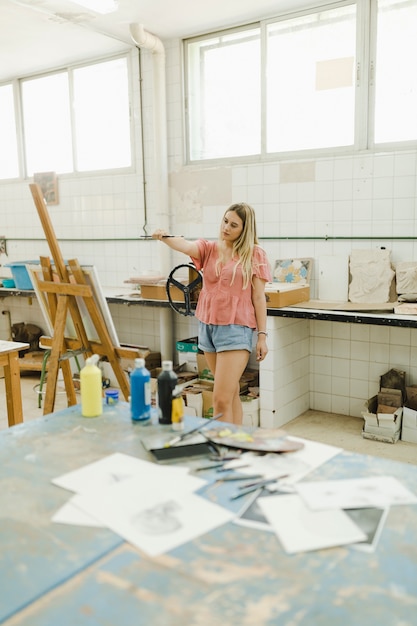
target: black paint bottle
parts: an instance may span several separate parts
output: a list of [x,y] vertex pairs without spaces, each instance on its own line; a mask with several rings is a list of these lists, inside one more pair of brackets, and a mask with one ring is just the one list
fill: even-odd
[[159,422],[162,424],[172,424],[172,395],[177,383],[177,376],[173,369],[173,361],[162,361],[162,371],[157,380],[159,412]]

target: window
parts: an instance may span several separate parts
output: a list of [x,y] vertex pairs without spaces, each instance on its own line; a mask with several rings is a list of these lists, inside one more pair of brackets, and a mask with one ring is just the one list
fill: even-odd
[[73,171],[70,107],[68,76],[67,72],[59,73],[23,81],[21,87],[27,176],[32,176],[34,172],[54,171],[61,173]]
[[81,171],[127,167],[131,164],[128,77],[126,59],[119,59],[103,63],[97,64],[75,70],[73,77],[74,86],[75,134],[77,170]]
[[375,143],[394,142],[412,140],[417,140],[417,75],[415,67],[415,61],[417,57],[417,39],[416,35],[417,19],[417,3],[413,0],[378,0],[378,14],[376,34],[375,110]]
[[334,151],[377,148],[379,144],[395,143],[397,148],[403,142],[417,141],[417,75],[414,68],[417,51],[415,28],[417,21],[417,0],[346,0],[267,20],[246,28],[184,40],[186,67],[186,110],[188,153],[189,161],[242,156],[262,158],[275,155],[309,150]]
[[16,178],[19,174],[18,147],[17,140],[17,134],[13,91],[13,86],[9,84],[0,87],[0,135],[1,139],[0,144],[0,179]]
[[267,70],[266,87],[267,91],[266,144],[267,152],[279,152],[353,145],[354,137],[355,86],[354,80],[356,36],[355,5],[346,6],[268,24],[266,29],[267,43]]
[[[132,162],[128,68],[127,57],[107,61],[21,80],[20,84],[22,141],[24,155],[20,160],[25,163],[24,175],[31,176],[36,172],[53,171],[59,173],[81,172],[130,167]],[[16,132],[15,103],[12,84],[0,87],[0,130],[2,138],[0,149],[0,179],[15,178],[23,175],[19,171],[18,144]]]
[[261,143],[261,121],[260,114],[261,106],[260,57],[261,53],[260,28],[256,27],[190,42],[186,48],[187,60],[188,86],[189,155],[191,160],[208,159],[221,157],[259,154]]

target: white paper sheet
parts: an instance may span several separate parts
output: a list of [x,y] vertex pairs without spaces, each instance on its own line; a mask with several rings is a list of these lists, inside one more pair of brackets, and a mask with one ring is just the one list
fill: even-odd
[[354,543],[366,540],[366,534],[356,526],[348,516],[342,510],[311,511],[298,495],[280,495],[263,498],[258,498],[258,505],[264,513],[282,545],[283,549],[289,554],[315,550]]
[[294,437],[289,437],[291,440],[300,441],[304,444],[303,448],[294,452],[283,453],[279,454],[273,453],[260,456],[252,452],[245,453],[241,455],[240,459],[229,462],[224,466],[231,469],[243,464],[248,464],[248,467],[239,469],[239,472],[250,474],[257,473],[261,474],[266,478],[270,478],[286,476],[279,484],[292,484],[300,480],[312,471],[340,453],[342,449],[329,445]]
[[[114,453],[94,462],[62,475],[52,480],[53,484],[78,494],[88,494],[103,490],[135,477],[140,481],[141,487],[140,491],[151,489],[168,493],[172,490],[190,492],[195,491],[207,484],[204,479],[190,475],[188,468],[179,466],[162,466],[121,453]],[[73,497],[53,515],[52,521],[58,523],[85,526],[102,526],[103,524],[75,505]]]
[[358,550],[368,552],[374,552],[376,548],[384,526],[389,510],[388,508],[384,509],[373,507],[371,508],[347,509],[346,513],[359,528],[365,533],[367,537],[365,541],[354,544],[351,547]]
[[327,481],[314,481],[298,483],[295,488],[308,507],[313,510],[377,507],[383,508],[394,505],[417,504],[417,497],[413,494],[395,478],[390,476],[373,476],[373,477]]
[[114,453],[92,463],[86,465],[53,479],[52,483],[65,489],[78,493],[86,493],[116,484],[135,476],[142,478],[148,486],[153,483],[158,484],[165,481],[168,475],[173,480],[180,481],[185,490],[194,491],[205,485],[206,481],[201,478],[190,475],[188,468],[180,466],[163,466],[121,453]]
[[71,498],[67,503],[62,506],[52,517],[51,520],[56,523],[80,526],[97,527],[103,527],[103,524],[86,513],[74,505]]
[[233,513],[192,493],[168,487],[164,490],[144,489],[142,480],[135,477],[93,494],[74,496],[73,501],[76,506],[89,515],[98,520],[132,544],[151,556],[162,554],[233,519]]

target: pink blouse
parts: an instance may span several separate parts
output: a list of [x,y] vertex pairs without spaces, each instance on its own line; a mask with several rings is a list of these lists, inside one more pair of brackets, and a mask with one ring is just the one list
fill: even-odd
[[[198,299],[196,310],[196,318],[206,324],[223,325],[236,324],[246,326],[250,328],[256,328],[256,320],[254,307],[252,301],[252,293],[251,282],[244,290],[242,270],[239,264],[232,284],[231,284],[234,267],[237,262],[233,259],[220,268],[220,275],[216,276],[216,262],[218,258],[218,243],[200,239],[197,242],[200,254],[200,259],[191,258],[197,269],[203,270],[203,287]],[[265,251],[260,246],[254,246],[252,265],[252,275],[257,277],[267,282],[272,280],[271,272]]]

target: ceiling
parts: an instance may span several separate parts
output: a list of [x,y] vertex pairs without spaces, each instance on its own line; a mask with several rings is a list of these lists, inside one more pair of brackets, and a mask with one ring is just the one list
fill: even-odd
[[132,46],[128,25],[132,23],[142,24],[145,30],[156,35],[163,40],[195,35],[218,29],[242,24],[313,4],[312,0],[118,0],[118,10],[105,16],[86,9],[69,0],[0,0],[0,83],[74,63],[110,55],[123,51]]

